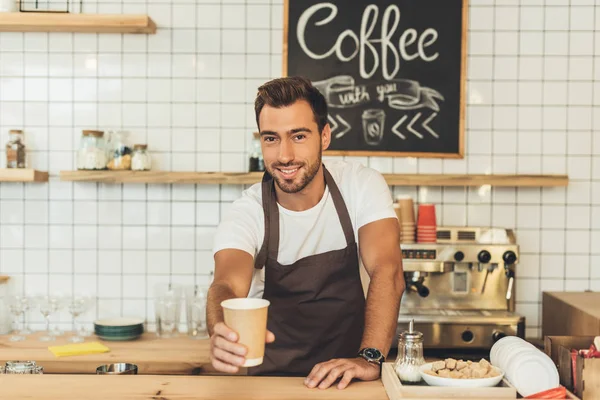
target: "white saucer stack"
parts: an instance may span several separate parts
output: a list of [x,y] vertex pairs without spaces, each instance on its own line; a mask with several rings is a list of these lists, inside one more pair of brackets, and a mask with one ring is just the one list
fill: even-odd
[[490,358],[491,364],[505,371],[505,377],[517,390],[520,394],[524,397],[547,390],[555,388],[559,386],[559,377],[557,369],[551,358],[531,344],[520,338],[515,336],[507,336],[497,341],[490,350]]

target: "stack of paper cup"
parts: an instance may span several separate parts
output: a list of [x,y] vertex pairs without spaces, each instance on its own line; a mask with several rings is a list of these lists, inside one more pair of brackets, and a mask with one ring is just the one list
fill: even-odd
[[414,206],[412,198],[408,197],[406,198],[401,198],[398,200],[399,210],[400,211],[398,216],[399,217],[401,230],[400,233],[400,243],[410,244],[415,242],[415,219]]
[[420,204],[418,210],[417,239],[418,243],[437,243],[437,227],[436,220],[435,205],[431,204]]

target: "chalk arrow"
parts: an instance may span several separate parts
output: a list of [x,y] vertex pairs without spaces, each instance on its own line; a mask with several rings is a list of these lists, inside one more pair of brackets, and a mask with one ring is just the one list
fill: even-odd
[[328,120],[331,125],[331,131],[333,132],[337,129],[338,125],[334,118],[330,115],[328,115]]
[[416,136],[421,139],[423,139],[423,135],[413,129],[412,126],[419,118],[420,118],[421,114],[420,112],[416,114],[407,126],[408,131],[412,133]]
[[341,124],[345,127],[344,128],[341,132],[337,133],[335,137],[337,138],[341,138],[342,137],[351,130],[351,126],[348,123],[348,122],[343,119],[340,115],[336,115],[337,118],[340,123]]
[[392,132],[399,137],[404,140],[406,139],[406,135],[405,137],[398,129],[404,122],[407,118],[407,115],[404,115],[403,117],[398,120],[396,124],[392,127]]
[[439,139],[439,135],[432,129],[428,126],[428,123],[432,121],[437,115],[437,113],[432,113],[422,124],[423,128],[429,132],[434,137]]
[[[334,138],[338,139],[342,137],[349,132],[351,128],[350,124],[346,121],[338,114],[333,117],[329,114],[328,119],[331,125],[331,130],[332,134],[335,134]],[[340,125],[344,127],[339,133],[335,133],[340,126]]]

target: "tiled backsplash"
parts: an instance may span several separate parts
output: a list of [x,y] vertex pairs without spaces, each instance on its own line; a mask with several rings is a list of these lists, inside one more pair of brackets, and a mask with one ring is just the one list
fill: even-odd
[[[258,85],[281,74],[283,0],[126,0],[118,3],[84,1],[84,12],[148,13],[158,24],[157,35],[0,33],[0,143],[5,143],[9,129],[24,128],[30,166],[51,172],[49,184],[0,184],[0,272],[14,276],[14,283],[28,292],[86,291],[99,297],[93,311],[84,316],[86,321],[109,315],[136,315],[154,319],[150,298],[154,282],[169,281],[207,283],[213,264],[210,248],[220,216],[242,192],[242,186],[107,184],[59,182],[58,171],[74,169],[74,155],[82,128],[121,128],[131,131],[134,142],[148,142],[156,170],[245,171],[250,137],[255,127],[252,103]],[[539,336],[541,291],[600,289],[600,114],[598,110],[600,41],[596,32],[600,11],[593,0],[470,0],[466,151],[465,159],[358,158],[381,172],[426,173],[569,173],[569,188],[482,188],[394,187],[394,194],[413,194],[417,200],[437,203],[439,224],[497,226],[515,229],[523,254],[517,269],[517,310],[527,317],[527,336]],[[41,315],[35,311],[30,314],[36,328],[41,327]],[[72,326],[67,312],[61,316],[64,329]]]

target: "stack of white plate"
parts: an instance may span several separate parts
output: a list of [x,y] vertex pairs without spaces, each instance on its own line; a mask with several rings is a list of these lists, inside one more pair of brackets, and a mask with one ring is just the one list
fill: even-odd
[[560,386],[559,385],[559,377],[557,369],[551,358],[531,344],[518,337],[513,336],[509,336],[501,339],[496,342],[491,349],[490,354],[490,360],[492,365],[496,366],[505,371],[506,378],[517,390],[524,397]]

